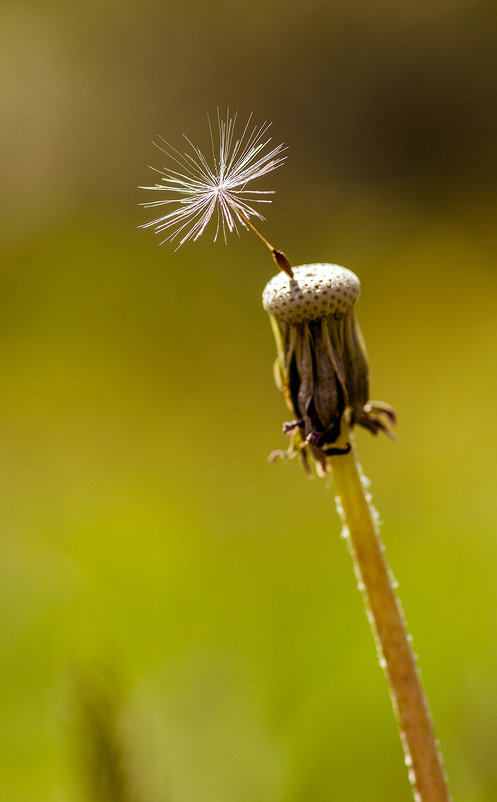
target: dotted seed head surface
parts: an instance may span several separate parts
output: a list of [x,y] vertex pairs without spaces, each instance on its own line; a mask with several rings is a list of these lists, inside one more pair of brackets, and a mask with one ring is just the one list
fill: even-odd
[[334,264],[310,264],[292,268],[294,279],[281,272],[274,276],[265,287],[262,298],[264,308],[269,314],[286,323],[293,324],[320,319],[331,314],[344,315],[357,299],[360,293],[360,281],[352,271]]

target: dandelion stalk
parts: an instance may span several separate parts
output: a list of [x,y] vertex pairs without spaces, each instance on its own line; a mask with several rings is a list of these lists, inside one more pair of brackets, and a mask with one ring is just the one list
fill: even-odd
[[271,279],[263,292],[263,304],[271,319],[276,338],[278,354],[275,369],[277,382],[295,419],[284,425],[284,432],[292,438],[287,452],[274,452],[271,458],[299,456],[307,472],[315,465],[319,474],[332,473],[337,495],[337,507],[345,528],[356,574],[376,640],[380,661],[386,672],[416,802],[449,802],[450,796],[428,706],[398,598],[379,535],[377,518],[366,490],[366,483],[356,456],[352,438],[352,426],[359,424],[375,434],[380,430],[392,437],[396,413],[385,403],[369,401],[369,370],[364,344],[355,316],[353,306],[360,292],[359,280],[352,272],[336,265],[319,264],[295,267],[293,281],[280,274]]
[[435,736],[432,720],[401,607],[379,534],[376,514],[369,497],[366,482],[353,444],[348,454],[330,457],[331,470],[337,495],[337,506],[343,523],[359,586],[363,596],[369,620],[374,633],[380,662],[386,673],[393,705],[399,727],[411,784],[416,802],[450,802],[450,797],[440,751]]

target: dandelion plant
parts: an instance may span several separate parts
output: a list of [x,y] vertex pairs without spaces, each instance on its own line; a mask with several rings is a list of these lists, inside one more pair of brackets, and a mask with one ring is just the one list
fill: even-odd
[[293,418],[282,427],[289,440],[289,449],[272,452],[271,460],[298,456],[307,474],[332,475],[337,506],[376,643],[380,663],[385,671],[395,714],[397,719],[415,802],[450,802],[450,795],[433,724],[407,628],[379,533],[378,520],[354,445],[353,430],[357,424],[375,434],[381,431],[394,439],[395,411],[386,403],[369,400],[369,366],[363,339],[353,308],[360,293],[360,281],[352,271],[333,264],[308,264],[296,267],[257,230],[250,218],[265,219],[254,204],[269,203],[270,190],[252,189],[247,186],[280,166],[285,159],[283,143],[272,148],[268,122],[253,128],[250,116],[240,137],[236,139],[236,116],[222,119],[218,112],[216,138],[209,123],[212,154],[209,158],[185,136],[188,148],[182,152],[162,140],[157,145],[168,158],[168,166],[155,171],[161,176],[160,182],[146,188],[158,192],[158,199],[142,205],[167,208],[166,213],[142,227],[153,227],[158,235],[166,234],[164,241],[176,241],[178,246],[201,237],[213,215],[216,220],[214,239],[243,228],[253,230],[271,252],[281,271],[268,282],[263,293],[263,304],[270,317],[277,348],[275,378]]

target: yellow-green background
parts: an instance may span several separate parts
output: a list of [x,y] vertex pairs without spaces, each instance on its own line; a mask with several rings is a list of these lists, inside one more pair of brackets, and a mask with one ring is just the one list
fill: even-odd
[[372,365],[372,397],[392,403],[399,413],[398,444],[358,432],[358,443],[383,522],[383,535],[420,660],[456,801],[487,802],[497,799],[496,276],[497,9],[491,0],[286,2],[102,2],[30,3],[9,1],[2,10],[0,408],[1,489],[0,798],[3,802],[101,802],[88,787],[84,759],[91,733],[80,698],[87,692],[116,707],[116,731],[139,802],[404,802],[411,798],[387,692],[326,481],[307,482],[296,463],[268,465],[267,453],[285,445],[280,426],[288,415],[271,379],[274,345],[259,295],[275,267],[256,238],[245,232],[225,245],[211,242],[213,231],[177,252],[136,226],[148,219],[137,185],[152,182],[146,164],[163,165],[151,142],[159,134],[178,146],[183,131],[208,148],[206,113],[229,107],[273,122],[274,141],[289,144],[288,162],[264,184],[278,190],[262,231],[294,262],[335,261],[358,272],[363,288],[358,310]]

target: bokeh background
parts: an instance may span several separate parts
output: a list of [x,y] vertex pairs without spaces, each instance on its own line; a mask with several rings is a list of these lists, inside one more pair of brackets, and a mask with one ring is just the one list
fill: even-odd
[[178,2],[154,0],[46,3],[5,0],[1,9],[1,179],[0,406],[1,480],[1,801],[10,802],[378,802],[411,800],[390,703],[326,480],[307,482],[297,463],[268,465],[267,453],[285,445],[280,426],[288,415],[271,379],[275,345],[259,297],[275,266],[253,234],[212,244],[213,229],[177,253],[137,226],[150,216],[137,205],[162,158],[151,142],[160,134],[177,146],[184,131],[202,147],[209,147],[206,113],[228,107],[273,123],[273,141],[289,144],[287,164],[264,183],[278,191],[262,231],[296,263],[325,260],[344,264],[359,273],[364,291],[357,307],[372,364],[372,396],[392,403],[399,411],[398,444],[358,432],[359,447],[383,522],[383,534],[421,664],[456,801],[487,802],[497,798],[496,346],[497,10],[493,0],[279,2]]

